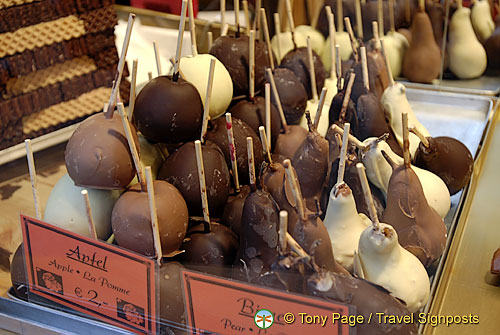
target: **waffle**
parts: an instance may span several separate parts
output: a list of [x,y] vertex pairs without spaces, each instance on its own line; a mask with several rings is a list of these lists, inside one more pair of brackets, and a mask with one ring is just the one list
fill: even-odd
[[[18,0],[0,0],[0,149],[19,143],[25,139],[42,135],[81,120],[89,115],[101,110],[103,103],[109,99],[112,83],[115,77],[118,55],[115,45],[114,27],[118,21],[110,0],[44,0],[40,1]],[[125,79],[120,84],[120,95],[123,102],[127,104],[130,85]],[[123,77],[128,77],[127,65],[125,66]]]

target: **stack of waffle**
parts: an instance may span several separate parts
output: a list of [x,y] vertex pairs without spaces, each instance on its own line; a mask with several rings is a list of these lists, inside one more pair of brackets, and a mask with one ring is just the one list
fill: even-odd
[[[39,136],[79,121],[88,116],[101,110],[104,104],[109,98],[118,60],[118,56],[115,44],[114,27],[118,21],[113,6],[113,0],[0,0],[0,150],[19,143],[25,139]],[[123,102],[128,102],[129,83],[124,80],[120,84],[120,94]],[[123,77],[128,76],[126,65]]]

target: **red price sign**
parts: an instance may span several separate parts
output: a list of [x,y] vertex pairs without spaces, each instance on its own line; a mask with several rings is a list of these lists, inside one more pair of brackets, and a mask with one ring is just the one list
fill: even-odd
[[334,303],[301,295],[284,292],[244,283],[220,278],[183,269],[183,286],[189,327],[191,327],[193,333],[200,334],[216,333],[221,334],[264,334],[268,335],[289,334],[311,334],[346,335],[355,330],[347,324],[338,321],[341,316],[354,315],[355,307],[340,303]]
[[30,292],[94,317],[137,333],[156,333],[157,323],[155,263],[149,259],[109,244],[82,236],[29,217],[21,215],[21,221],[24,243],[28,285]]

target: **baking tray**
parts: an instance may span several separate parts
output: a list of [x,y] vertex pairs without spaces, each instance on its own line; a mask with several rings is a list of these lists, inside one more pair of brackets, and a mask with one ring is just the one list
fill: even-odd
[[466,80],[450,79],[443,79],[440,84],[428,84],[414,83],[402,78],[398,78],[399,81],[409,88],[413,88],[446,92],[481,95],[488,96],[498,96],[500,93],[500,76],[485,75],[475,79]]

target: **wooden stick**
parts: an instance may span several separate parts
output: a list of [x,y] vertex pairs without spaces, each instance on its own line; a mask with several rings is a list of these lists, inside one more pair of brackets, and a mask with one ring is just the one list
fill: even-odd
[[335,47],[335,58],[336,62],[337,80],[337,86],[339,92],[341,88],[342,78],[342,66],[340,49],[340,45],[336,44]]
[[[261,23],[265,22],[260,20],[262,20],[262,9],[261,0],[256,0],[254,12],[255,14],[254,23],[253,21],[252,29],[256,31],[256,36],[257,40],[260,40],[260,29]],[[266,20],[266,26],[267,24],[267,18]],[[265,10],[264,8],[264,12],[265,14]]]
[[[366,147],[361,141],[351,134],[348,134],[349,141],[356,145],[356,147],[357,147],[362,150],[366,149]],[[331,129],[335,132],[343,136],[344,134],[344,130],[337,125],[336,124],[332,124]]]
[[249,10],[248,6],[248,2],[247,0],[243,0],[242,2],[244,13],[246,23],[245,24],[245,30],[247,35],[251,34],[250,33],[250,27],[251,29]]
[[278,235],[279,233],[279,241],[280,249],[282,254],[286,251],[287,247],[287,242],[288,222],[288,213],[285,209],[279,212],[280,219]]
[[194,57],[198,55],[197,43],[196,38],[196,33],[194,16],[193,1],[194,0],[189,0],[188,4],[189,22],[189,26],[191,41],[191,46],[192,56],[195,56]]
[[81,191],[82,197],[83,195],[85,205],[87,218],[89,227],[90,237],[95,240],[99,240],[98,239],[94,222],[93,218],[92,213],[88,192],[85,188],[84,190]]
[[267,156],[268,160],[268,162],[272,164],[272,161],[270,149],[269,142],[268,142],[265,130],[263,126],[260,126],[259,129],[259,133],[264,152]]
[[395,83],[388,57],[385,47],[384,41],[383,38],[380,42],[381,47],[383,56],[384,56],[385,63],[388,74],[389,82],[389,86],[391,86]]
[[148,81],[151,81],[153,78],[152,72],[150,71],[148,71]]
[[130,40],[132,30],[135,19],[135,14],[129,14],[127,27],[122,48],[120,58],[117,66],[117,70],[112,88],[111,95],[108,104],[108,108],[106,112],[106,118],[112,118],[115,104],[118,93],[119,88],[119,84],[121,83],[122,76],[125,63],[125,60]]
[[[373,38],[378,44],[380,39],[380,38],[378,26],[378,22],[376,21],[372,21],[372,26]],[[379,47],[376,43],[377,47],[378,49]]]
[[441,64],[439,84],[440,86],[442,83],[444,71],[444,67],[446,51],[447,39],[448,29],[449,23],[450,1],[452,0],[445,0],[445,14],[444,21],[443,36],[441,50]]
[[271,84],[272,92],[278,108],[278,112],[279,112],[282,125],[286,134],[288,131],[288,127],[284,113],[279,96],[279,95],[273,75],[271,69],[267,68],[266,73]]
[[240,27],[239,14],[240,16],[239,9],[239,0],[234,0],[233,2],[234,6],[235,22],[237,29],[236,33],[236,37],[239,37],[240,33]]
[[[271,139],[271,96],[270,89],[271,91],[270,85],[269,83],[265,83],[265,126],[266,134],[268,139]],[[271,148],[270,144],[268,148]]]
[[225,23],[227,24],[224,24],[224,26],[222,26],[221,32],[221,36],[226,36],[228,32],[229,28],[229,24]]
[[204,221],[210,224],[210,220],[208,202],[208,198],[206,186],[205,176],[205,172],[201,145],[201,141],[197,140],[193,143],[195,143],[195,147],[197,163],[197,166],[199,181],[200,190],[201,194],[202,206]]
[[390,30],[393,34],[396,31],[395,28],[394,9],[394,0],[389,0],[389,14],[390,26]]
[[411,160],[409,148],[409,141],[408,120],[408,116],[407,112],[402,112],[403,133],[403,149],[404,163],[407,168],[410,168]]
[[155,57],[156,64],[157,70],[157,76],[161,76],[162,75],[162,71],[160,57],[157,41],[153,41],[153,45]]
[[132,120],[132,118],[135,106],[136,92],[137,71],[138,65],[138,59],[134,59],[133,62],[132,72],[131,77],[131,82],[129,99],[128,118],[130,120]]
[[137,175],[138,180],[141,186],[141,190],[146,193],[146,182],[140,162],[140,158],[131,128],[130,123],[128,119],[125,114],[125,110],[122,102],[117,104],[117,105],[120,116],[122,120],[123,127],[125,132],[128,144],[133,160]]
[[377,18],[379,30],[379,36],[384,36],[384,23],[383,8],[383,4],[382,0],[378,0],[377,5]]
[[356,166],[365,199],[368,205],[369,214],[372,221],[373,226],[377,231],[379,228],[379,221],[376,210],[374,204],[371,192],[367,178],[364,165],[361,163],[357,163]]
[[354,54],[355,60],[357,63],[359,60],[358,51],[356,47],[356,42],[352,28],[349,17],[345,17],[344,20],[344,21],[346,25],[347,31],[349,35],[352,49]]
[[355,73],[353,71],[349,77],[349,78],[344,96],[340,113],[339,118],[340,120],[344,120],[350,98],[355,77],[356,77]]
[[405,19],[407,23],[410,23],[411,21],[411,13],[410,0],[405,0]]
[[408,130],[417,136],[425,147],[428,148],[429,148],[430,144],[428,140],[424,134],[417,128],[416,127],[412,127]]
[[182,2],[181,15],[179,24],[178,35],[177,45],[175,57],[173,76],[173,81],[176,82],[178,78],[179,74],[179,66],[182,48],[184,31],[185,27],[186,13],[187,4],[188,0],[183,0]]
[[274,70],[275,65],[274,64],[274,60],[270,37],[269,32],[267,20],[267,16],[264,8],[260,8],[259,13],[260,13],[260,17],[262,21],[262,25],[264,34],[264,39],[267,47],[270,65],[272,70]]
[[215,66],[215,59],[211,59],[210,64],[208,81],[207,86],[207,90],[205,100],[203,117],[202,124],[202,128],[200,140],[203,142],[207,130],[208,122],[210,115],[209,116],[211,98],[213,86],[213,82]]
[[324,4],[324,0],[321,0],[319,4],[316,7],[316,9],[313,14],[311,21],[311,27],[315,28],[316,30],[317,26],[317,25],[322,8]]
[[281,28],[280,17],[278,13],[274,13],[275,34],[276,35],[277,43],[278,63],[281,62],[282,56],[280,41],[281,37]]
[[344,24],[343,17],[344,19],[343,10],[343,5],[342,1],[337,1],[337,13],[336,11],[337,19],[337,31],[341,32],[344,31]]
[[249,94],[250,100],[254,100],[255,90],[255,31],[251,30],[250,32],[249,45]]
[[347,151],[349,140],[350,123],[346,123],[345,122],[343,131],[344,131],[343,135],[341,151],[340,156],[339,166],[338,170],[337,183],[338,184],[342,183],[343,181],[345,169],[345,164],[347,156]]
[[29,171],[31,183],[34,202],[35,210],[36,215],[37,219],[42,220],[43,217],[41,205],[39,197],[36,169],[35,168],[33,152],[31,143],[31,139],[26,139],[25,142],[26,152]]
[[305,210],[305,205],[300,188],[296,179],[296,175],[291,164],[291,160],[287,159],[282,163],[285,169],[288,177],[288,181],[297,205],[298,212],[301,219],[304,220],[306,219]]
[[287,242],[290,246],[291,249],[300,257],[306,260],[310,260],[311,257],[306,253],[306,252],[294,238],[288,232],[287,234]]
[[[419,5],[419,8],[421,12],[425,12],[425,0],[420,0],[418,1]],[[457,7],[460,8],[462,7],[462,2],[461,0],[457,0]]]
[[337,80],[341,80],[339,79],[341,78],[336,76],[336,56],[335,51],[336,39],[335,34],[336,36],[334,21],[334,16],[333,14],[330,6],[326,6],[325,8],[327,15],[329,29],[330,43],[329,48],[330,46],[330,59],[331,63],[330,76],[331,79],[337,78]]
[[235,190],[238,194],[240,191],[239,178],[237,162],[236,157],[236,150],[234,137],[232,121],[232,117],[231,113],[226,113],[226,126],[228,139],[230,156],[234,182],[235,186]]
[[366,49],[363,45],[360,49],[361,51],[362,73],[363,71],[363,82],[365,89],[369,91],[370,89],[369,79],[367,63]]
[[149,203],[151,223],[152,227],[154,246],[156,252],[156,256],[158,265],[161,265],[161,262],[163,255],[159,227],[156,204],[154,186],[154,180],[152,176],[151,167],[147,166],[145,170],[147,185],[147,190]]
[[292,12],[292,8],[290,2],[290,0],[285,0],[288,23],[290,28],[292,40],[294,46],[294,50],[297,49],[297,46],[295,38],[295,28],[293,16]]
[[361,10],[360,0],[355,0],[355,11],[356,21],[357,33],[357,37],[361,39],[362,40],[364,39],[363,30],[363,26]]
[[226,0],[220,0],[220,5],[221,23],[221,36],[225,36],[222,33],[222,31],[224,28],[226,24]]
[[247,151],[248,159],[249,173],[250,185],[256,185],[256,184],[255,161],[253,147],[253,141],[252,137],[248,137],[246,138],[247,142]]
[[339,133],[335,133],[335,138],[338,146],[341,150],[343,144],[342,137]]
[[308,55],[309,71],[313,101],[313,102],[317,102],[318,101],[318,97],[316,80],[316,76],[314,62],[311,44],[309,35],[307,38],[307,51]]
[[210,30],[208,33],[207,31],[207,42],[208,50],[210,51],[211,48],[213,44],[213,34]]
[[319,123],[322,113],[323,108],[325,103],[326,95],[328,90],[325,86],[324,88],[323,86],[319,101],[318,106],[315,117],[314,122],[314,126],[317,130],[318,129]]

